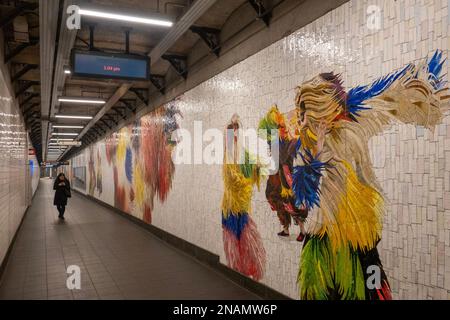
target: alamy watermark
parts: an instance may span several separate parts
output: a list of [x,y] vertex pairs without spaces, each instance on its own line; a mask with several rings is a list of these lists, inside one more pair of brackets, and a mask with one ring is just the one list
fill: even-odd
[[236,164],[255,164],[266,168],[271,172],[277,172],[279,164],[279,137],[277,128],[273,130],[255,129],[226,129],[224,137],[224,131],[214,128],[209,128],[203,132],[203,126],[201,121],[194,121],[194,127],[193,134],[188,129],[178,129],[171,135],[171,140],[177,142],[177,146],[172,154],[172,160],[176,165],[185,164],[205,164],[209,165]]
[[67,267],[67,269],[66,273],[69,275],[66,281],[66,287],[70,290],[81,290],[81,270],[79,266],[77,265],[71,265]]
[[81,27],[81,17],[80,12],[79,14],[80,8],[76,5],[71,5],[67,7],[66,13],[69,15],[66,21],[66,25],[69,30],[79,30]]

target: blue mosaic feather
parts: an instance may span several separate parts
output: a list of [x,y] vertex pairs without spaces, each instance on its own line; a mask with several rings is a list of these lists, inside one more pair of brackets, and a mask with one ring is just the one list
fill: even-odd
[[296,207],[300,208],[302,204],[305,205],[308,210],[313,208],[315,206],[319,206],[320,200],[319,189],[320,179],[322,176],[322,170],[328,165],[320,161],[316,158],[306,149],[306,157],[300,154],[305,164],[301,166],[294,166],[293,173],[293,189]]
[[429,80],[435,90],[438,90],[442,88],[446,83],[441,75],[442,68],[444,63],[446,59],[442,60],[442,51],[438,50],[436,50],[434,54],[428,63]]
[[127,178],[130,183],[132,182],[132,152],[131,148],[127,148],[126,150],[125,169],[126,174]]
[[248,224],[248,214],[246,213],[241,213],[235,214],[229,213],[226,219],[222,214],[222,224],[223,226],[234,234],[238,240],[240,239],[242,232],[247,224]]
[[370,109],[370,107],[365,106],[365,101],[381,94],[391,86],[393,82],[394,82],[406,73],[406,71],[413,65],[409,64],[404,68],[398,71],[389,74],[385,76],[378,79],[370,85],[360,86],[353,88],[348,92],[346,104],[350,114],[357,116],[359,111],[364,110]]

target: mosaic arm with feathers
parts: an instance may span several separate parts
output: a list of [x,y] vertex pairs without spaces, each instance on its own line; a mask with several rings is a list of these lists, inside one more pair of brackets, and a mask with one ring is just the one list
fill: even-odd
[[[432,130],[443,119],[443,114],[448,108],[449,95],[441,72],[443,64],[441,51],[437,51],[432,57],[416,64],[411,63],[404,68],[379,79],[367,86],[358,86],[345,93],[339,76],[332,73],[321,74],[297,87],[296,111],[307,120],[299,129],[296,164],[293,169],[293,189],[296,206],[305,205],[308,209],[307,235],[302,251],[298,279],[301,299],[391,299],[391,290],[376,247],[381,238],[382,218],[385,211],[382,191],[376,180],[369,155],[368,142],[371,137],[381,132],[394,123],[402,123],[420,125]],[[381,285],[371,289],[366,284],[369,266],[377,266],[381,276]],[[320,123],[326,123],[327,131],[322,152],[317,152],[318,128]]]

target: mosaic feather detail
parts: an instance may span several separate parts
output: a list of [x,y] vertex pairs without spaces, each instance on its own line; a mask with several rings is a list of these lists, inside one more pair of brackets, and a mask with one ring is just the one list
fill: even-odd
[[365,279],[358,252],[352,250],[347,246],[342,246],[338,252],[334,252],[330,242],[326,236],[321,238],[317,237],[313,237],[308,240],[303,249],[300,264],[298,279],[300,286],[300,295],[301,299],[310,300],[325,300],[334,297],[344,300],[363,300],[366,298],[365,285]]
[[[235,225],[243,228],[239,232],[240,236],[238,238],[235,233],[237,230],[232,230],[228,228],[229,224],[223,227],[223,235],[224,249],[227,260],[228,266],[233,269],[256,280],[260,280],[264,274],[266,260],[265,259],[265,252],[260,235],[254,222],[248,214],[244,214],[240,216],[242,217],[246,216],[246,218],[239,218],[246,223],[239,222]],[[229,217],[224,220],[230,219]]]
[[428,63],[428,71],[430,76],[429,80],[435,90],[438,90],[443,88],[443,87],[448,83],[442,79],[445,77],[441,76],[441,74],[442,69],[444,62],[445,64],[446,59],[442,60],[442,54],[443,54],[441,50],[436,50],[434,54]]
[[300,298],[306,300],[324,300],[329,299],[329,293],[330,289],[334,288],[333,275],[333,258],[328,248],[329,244],[326,238],[321,239],[319,238],[313,237],[308,240],[303,249],[300,261],[300,266],[297,280],[300,285]]
[[131,184],[132,181],[133,175],[132,169],[133,171],[133,166],[132,151],[130,147],[126,148],[126,153],[125,166],[125,170],[126,176],[128,180]]
[[410,64],[402,69],[380,78],[374,82],[370,85],[360,86],[353,88],[348,92],[346,104],[348,109],[348,112],[358,117],[358,112],[362,110],[370,109],[371,108],[365,105],[365,101],[381,94],[386,90],[398,79],[402,76],[406,74],[407,70],[413,66]]
[[294,166],[293,175],[293,190],[295,197],[295,205],[300,208],[303,204],[308,210],[316,206],[320,206],[319,185],[323,169],[328,165],[320,161],[316,158],[307,150],[305,150],[306,154],[305,156],[300,153],[300,155],[304,163],[302,166]]
[[240,240],[242,232],[247,224],[248,224],[248,221],[249,217],[247,213],[237,213],[235,214],[231,212],[229,212],[226,216],[222,216],[222,226],[228,230],[230,232],[239,240]]
[[[279,112],[278,107],[274,104],[264,118],[260,120],[258,127],[259,135],[269,143],[271,142],[274,137],[273,134],[277,134],[284,139],[287,137],[287,131],[286,133],[285,123],[283,115]],[[265,136],[261,136],[262,133]]]

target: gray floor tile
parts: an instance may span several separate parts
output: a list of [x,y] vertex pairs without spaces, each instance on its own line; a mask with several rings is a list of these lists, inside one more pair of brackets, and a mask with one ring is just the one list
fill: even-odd
[[[53,198],[52,181],[43,178],[15,243],[7,266],[0,283],[0,299],[18,300],[23,299],[46,299],[55,300],[80,299],[84,300],[99,299],[107,300],[140,299],[258,299],[259,297],[238,286],[210,268],[206,267],[163,242],[135,224],[106,208],[75,193],[70,200],[66,212],[67,219],[63,221],[57,220],[57,212],[52,203]],[[66,285],[68,274],[66,273],[68,265],[78,265],[81,271],[81,290],[69,290]]]

